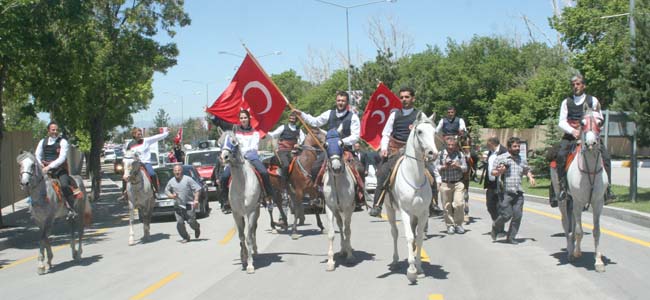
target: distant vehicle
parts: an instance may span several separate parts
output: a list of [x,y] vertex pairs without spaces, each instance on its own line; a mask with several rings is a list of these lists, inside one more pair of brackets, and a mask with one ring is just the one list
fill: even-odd
[[[175,200],[168,198],[164,191],[165,188],[169,180],[174,180],[173,167],[171,166],[165,166],[154,169],[160,183],[160,189],[156,196],[156,201],[154,205],[153,216],[165,216],[174,215],[175,204]],[[191,166],[187,165],[183,165],[183,174],[192,178],[201,186],[201,190],[199,198],[199,206],[195,210],[197,217],[204,217],[208,216],[210,210],[209,207],[207,192],[207,188],[203,182],[198,172]]]
[[124,174],[124,168],[123,161],[123,157],[119,158],[116,158],[113,164],[114,168],[114,173],[121,175]]
[[109,149],[104,151],[104,164],[106,164],[114,162],[116,158],[116,155],[115,150],[111,149]]
[[220,158],[220,148],[209,148],[207,149],[189,151],[185,153],[185,164],[194,167],[207,187],[208,195],[209,199],[212,201],[216,200],[218,192],[216,184],[211,180],[214,168]]

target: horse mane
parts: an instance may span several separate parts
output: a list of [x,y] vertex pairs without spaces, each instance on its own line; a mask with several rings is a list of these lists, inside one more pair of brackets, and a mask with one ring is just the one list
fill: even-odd
[[21,163],[24,159],[29,158],[33,161],[35,162],[36,160],[36,158],[34,154],[28,151],[21,151],[21,152],[17,157],[17,163]]
[[229,136],[234,137],[234,131],[230,130],[225,130],[227,131],[223,131],[223,132],[217,141],[218,145],[220,145],[221,149],[225,144],[225,140],[226,136]]

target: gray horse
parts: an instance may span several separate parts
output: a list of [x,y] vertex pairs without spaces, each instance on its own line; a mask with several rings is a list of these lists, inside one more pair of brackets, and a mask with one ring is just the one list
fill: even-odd
[[[38,267],[37,272],[41,275],[46,273],[52,266],[52,262],[53,254],[49,237],[54,223],[55,219],[67,216],[67,209],[65,205],[65,200],[60,197],[61,194],[56,192],[53,183],[59,181],[44,175],[33,153],[23,151],[18,155],[17,160],[20,167],[20,181],[21,189],[28,192],[31,199],[30,209],[32,218],[39,228],[40,234],[38,262]],[[91,207],[83,182],[79,176],[71,176],[76,182],[84,196],[82,200],[75,201],[74,209],[79,217],[67,221],[70,229],[70,244],[72,252],[72,256],[75,261],[80,261],[82,253],[82,240],[85,226],[90,224],[91,216]],[[47,249],[47,266],[45,263],[45,252]]]
[[153,188],[151,184],[151,179],[148,175],[146,170],[140,161],[137,152],[131,152],[129,151],[123,160],[125,172],[123,178],[127,183],[126,188],[127,195],[129,202],[129,238],[128,242],[130,246],[135,244],[133,225],[134,219],[134,208],[138,209],[139,218],[143,224],[143,229],[144,233],[142,241],[146,242],[150,235],[150,224],[155,200]]

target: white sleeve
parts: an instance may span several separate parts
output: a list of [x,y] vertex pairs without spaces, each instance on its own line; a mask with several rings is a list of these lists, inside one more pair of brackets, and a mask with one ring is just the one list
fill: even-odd
[[493,171],[496,158],[496,152],[494,152],[488,159],[488,168],[487,172],[489,181],[494,181],[496,180],[495,176],[492,175],[492,171]]
[[592,109],[596,118],[599,119],[600,123],[603,124],[604,122],[604,117],[603,117],[599,101],[595,96],[592,96]]
[[391,112],[387,120],[386,119],[385,125],[382,131],[382,135],[380,143],[380,149],[383,151],[388,149],[389,141],[390,141],[390,137],[392,133],[395,116],[395,111],[394,111],[392,112]]
[[360,122],[359,118],[357,114],[353,113],[351,120],[350,129],[351,135],[343,139],[342,140],[344,144],[351,146],[359,140],[360,134]]
[[304,131],[300,129],[299,132],[298,143],[299,145],[303,143],[305,139],[306,136],[305,135]]
[[568,113],[567,104],[567,99],[566,99],[562,102],[561,106],[558,125],[564,132],[568,134],[572,134],[574,128],[570,126],[567,120]]
[[148,148],[151,144],[156,143],[161,140],[162,140],[168,136],[169,135],[169,131],[168,131],[149,137],[143,139],[143,146],[144,148]]
[[460,118],[459,119],[459,132],[460,130],[464,131],[468,131],[466,129],[466,125],[464,119]]
[[438,135],[441,131],[443,126],[443,120],[442,118],[439,122],[437,127],[436,128],[436,132]]
[[38,143],[34,154],[38,162],[38,163],[42,165],[41,157],[43,152],[43,143],[48,139],[46,138],[44,139],[43,139]]
[[270,137],[275,138],[277,139],[282,133],[284,131],[285,125],[281,125],[274,130],[267,133]]
[[50,169],[51,168],[56,168],[62,165],[66,160],[69,147],[67,140],[62,138],[59,143],[60,143],[60,152],[58,158],[49,164]]
[[327,110],[317,117],[314,117],[304,112],[301,112],[301,116],[308,125],[315,127],[320,127],[327,123],[329,116],[331,110]]

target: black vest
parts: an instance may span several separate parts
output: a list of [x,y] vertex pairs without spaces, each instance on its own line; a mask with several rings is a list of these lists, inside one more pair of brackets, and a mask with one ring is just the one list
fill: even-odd
[[420,111],[415,108],[409,115],[405,116],[402,109],[400,109],[395,111],[395,117],[393,122],[393,126],[392,137],[400,141],[405,142],[408,138],[411,130],[411,126],[415,121]]
[[343,130],[340,136],[341,139],[345,138],[351,135],[351,128],[350,130],[352,115],[353,113],[348,110],[342,117],[338,118],[336,115],[336,108],[330,110],[330,114],[328,122],[329,125],[328,130],[334,129],[335,131],[343,123]]
[[291,130],[291,128],[287,125],[289,124],[284,124],[284,129],[279,137],[281,141],[286,140],[296,142],[298,141],[299,133],[299,128],[298,130],[297,126],[295,130]]
[[567,120],[578,121],[582,120],[585,111],[593,106],[593,97],[587,94],[585,100],[582,105],[576,105],[574,99],[570,97],[566,99],[567,109]]
[[143,139],[139,141],[139,142],[135,140],[130,141],[127,146],[127,150],[131,150],[134,147],[136,147],[143,144]]
[[458,135],[460,128],[460,118],[456,117],[454,117],[454,119],[450,121],[449,119],[445,118],[444,117],[443,122],[442,131],[443,135]]
[[52,145],[47,144],[48,139],[46,136],[46,138],[42,140],[42,147],[43,151],[41,159],[42,161],[51,162],[57,159],[61,150],[60,142],[62,138],[58,137]]

